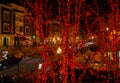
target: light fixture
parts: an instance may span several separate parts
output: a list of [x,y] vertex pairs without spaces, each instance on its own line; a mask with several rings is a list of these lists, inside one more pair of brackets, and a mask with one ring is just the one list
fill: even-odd
[[58,47],[57,52],[59,54],[61,54],[62,50],[60,47]]

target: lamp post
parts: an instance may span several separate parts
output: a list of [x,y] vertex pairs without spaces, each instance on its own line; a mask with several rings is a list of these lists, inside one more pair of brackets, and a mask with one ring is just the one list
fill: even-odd
[[[61,67],[61,59],[62,61],[61,56],[60,54],[62,53],[62,49],[59,47],[58,46],[57,53],[59,58],[58,61],[59,59],[60,69]],[[62,75],[60,71],[58,76],[61,80],[62,79]],[[59,79],[58,78],[58,80],[59,80]]]
[[62,49],[59,47],[58,46],[57,52],[59,59],[60,64],[59,62],[60,66],[61,64],[61,58],[60,54],[62,53]]

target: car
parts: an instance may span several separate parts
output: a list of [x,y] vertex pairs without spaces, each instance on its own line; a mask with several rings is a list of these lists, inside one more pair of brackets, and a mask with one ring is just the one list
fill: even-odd
[[11,75],[0,75],[0,83],[15,83],[14,80],[13,76]]
[[4,59],[0,61],[0,67],[1,71],[3,69],[5,69],[11,66],[12,65],[19,63],[22,59],[23,58],[16,58],[12,56],[10,57],[5,58],[7,59],[3,58]]

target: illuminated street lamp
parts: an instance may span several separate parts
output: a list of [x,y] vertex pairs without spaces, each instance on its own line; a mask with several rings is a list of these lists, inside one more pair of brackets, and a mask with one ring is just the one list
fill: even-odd
[[62,50],[60,47],[58,47],[57,52],[59,54],[61,54]]

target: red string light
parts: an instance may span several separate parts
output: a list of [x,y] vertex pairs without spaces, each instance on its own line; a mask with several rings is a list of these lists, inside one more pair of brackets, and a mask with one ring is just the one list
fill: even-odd
[[[26,4],[30,11],[28,11],[26,10],[26,13],[31,20],[33,22],[39,33],[39,36],[41,39],[43,43],[42,43],[40,53],[43,61],[43,69],[42,69],[42,73],[39,73],[39,71],[38,71],[38,76],[37,77],[39,79],[39,78],[42,78],[42,83],[45,83],[47,79],[47,76],[50,76],[54,80],[54,83],[56,83],[56,76],[59,78],[61,76],[61,78],[62,83],[67,83],[69,80],[68,80],[69,74],[71,77],[70,80],[72,81],[72,83],[76,83],[78,81],[81,82],[85,74],[88,72],[87,69],[93,69],[93,70],[90,70],[90,73],[92,75],[98,76],[98,79],[100,77],[98,72],[107,71],[109,73],[111,70],[114,71],[114,79],[118,79],[119,77],[117,69],[118,70],[118,59],[117,58],[118,57],[117,51],[118,51],[118,44],[119,44],[119,29],[120,29],[118,22],[119,22],[119,9],[118,9],[118,0],[115,1],[116,3],[113,2],[112,0],[109,0],[105,2],[106,3],[106,7],[108,7],[109,10],[106,11],[106,10],[102,9],[101,4],[95,0],[93,0],[93,2],[90,2],[88,0],[59,0],[56,2],[56,5],[58,3],[58,7],[57,10],[55,12],[58,12],[57,17],[56,18],[54,18],[55,21],[58,21],[58,24],[60,26],[58,32],[60,34],[58,36],[59,36],[61,41],[59,42],[59,44],[56,43],[53,41],[53,42],[50,42],[50,41],[46,42],[45,43],[43,42],[46,38],[44,36],[43,28],[45,28],[45,27],[43,27],[43,24],[45,24],[47,26],[49,25],[49,21],[51,21],[54,7],[53,4],[47,5],[49,1],[49,0],[42,1],[42,0],[35,0],[34,5],[32,5],[32,2],[28,1],[24,1],[25,4],[23,4],[25,7],[26,8]],[[74,76],[76,75],[75,70],[78,67],[81,70],[83,71],[82,74],[79,75],[79,77]],[[107,79],[106,75],[101,75],[101,77],[105,80],[105,82],[108,82],[110,79]],[[46,72],[47,67],[50,66],[50,73],[48,73]],[[82,35],[81,40],[78,41],[76,40],[79,35],[79,40],[81,35]],[[49,28],[49,30],[53,30],[51,29],[54,25],[47,28],[46,28],[48,30],[48,28]],[[57,51],[59,47],[59,51],[61,52],[57,54]],[[112,55],[108,54],[109,51],[112,52]],[[97,72],[97,73],[94,71],[94,65]],[[90,42],[93,42],[93,45],[88,45],[91,44]],[[83,58],[84,61],[79,61],[80,60]],[[78,59],[79,57],[82,57],[81,59]],[[38,83],[38,80],[34,79]],[[30,13],[30,15],[28,15],[28,12]],[[50,43],[55,43],[52,45]],[[78,63],[77,62],[76,59],[78,59]],[[103,12],[103,16],[101,12]],[[88,52],[88,50],[90,50],[90,52]],[[88,3],[91,3],[91,4],[88,4]],[[47,32],[50,32],[50,31],[47,31]],[[48,36],[48,39],[49,39],[49,36]],[[54,38],[54,40],[57,40]],[[112,59],[109,58],[112,57]],[[78,78],[78,80],[75,79]],[[116,82],[117,83],[117,81],[115,80]],[[102,6],[104,6],[103,4]],[[53,33],[52,35],[54,35]],[[52,77],[51,75],[53,75]],[[52,2],[49,2],[52,3]],[[54,24],[54,21],[53,24]],[[107,26],[107,29],[106,26]],[[52,31],[52,32],[55,33]],[[82,32],[79,32],[82,31]],[[71,45],[71,48],[70,45]],[[42,77],[39,77],[42,76]],[[104,2],[104,0],[103,1]]]

